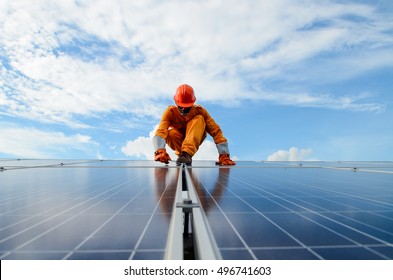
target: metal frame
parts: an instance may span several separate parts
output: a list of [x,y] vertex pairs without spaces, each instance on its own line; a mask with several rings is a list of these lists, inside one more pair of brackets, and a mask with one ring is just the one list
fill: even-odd
[[194,186],[190,177],[189,171],[186,166],[183,164],[179,173],[176,194],[172,214],[164,259],[171,260],[180,260],[184,259],[184,240],[183,233],[188,229],[190,220],[192,236],[193,234],[194,253],[195,259],[204,260],[221,260],[222,258],[213,234],[210,227]]

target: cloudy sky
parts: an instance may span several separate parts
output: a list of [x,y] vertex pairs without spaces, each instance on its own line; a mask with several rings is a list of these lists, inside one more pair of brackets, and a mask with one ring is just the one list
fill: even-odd
[[[172,0],[168,1],[156,0],[1,0],[0,6],[0,158],[63,158],[150,159],[154,156],[151,138],[164,110],[173,103],[173,96],[177,86],[185,82],[194,87],[198,103],[206,108],[221,127],[228,140],[232,157],[238,160],[393,160],[393,0],[354,0],[344,1],[322,0]],[[217,152],[211,138],[207,139],[194,158],[217,159]]]

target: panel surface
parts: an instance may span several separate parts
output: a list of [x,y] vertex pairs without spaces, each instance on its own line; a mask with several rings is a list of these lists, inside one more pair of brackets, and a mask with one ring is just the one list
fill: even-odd
[[192,172],[208,218],[224,259],[392,259],[393,229],[393,175],[391,163],[323,163],[319,162],[289,163],[272,163],[239,163],[236,168],[193,168]]
[[[144,168],[140,163],[112,162],[104,162],[40,161],[25,161],[8,162],[7,166],[3,160],[6,170],[0,173],[0,259],[159,259],[163,257],[176,186],[177,170],[151,164],[144,162]],[[131,163],[135,168],[124,168]]]
[[[188,170],[221,253],[223,259],[393,259],[393,162],[240,162],[234,167],[216,167],[214,162],[196,161]],[[167,166],[150,161],[50,160],[3,160],[0,165],[0,259],[163,259],[179,173],[179,169],[172,163]]]

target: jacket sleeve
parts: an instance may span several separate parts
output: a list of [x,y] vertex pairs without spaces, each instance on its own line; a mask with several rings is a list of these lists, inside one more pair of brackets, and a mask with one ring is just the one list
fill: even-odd
[[168,135],[168,129],[172,124],[172,116],[171,107],[169,106],[163,114],[157,130],[155,134],[155,136],[159,136],[162,138],[166,140],[166,139]]
[[225,143],[228,141],[227,140],[224,136],[222,131],[220,127],[214,120],[210,115],[207,110],[201,107],[197,109],[201,110],[200,111],[200,114],[204,116],[205,121],[206,125],[206,130],[208,134],[212,136],[213,139],[215,144]]
[[206,126],[206,130],[213,138],[215,145],[216,143],[217,150],[220,155],[223,154],[228,154],[229,156],[229,150],[227,140],[224,136],[222,131],[220,127],[214,120],[207,111],[206,109],[202,108],[202,110],[205,120]]
[[171,107],[169,106],[163,114],[159,125],[154,137],[153,138],[153,143],[155,150],[165,148],[166,140],[166,139],[168,135],[168,128],[171,126],[172,122],[172,116]]

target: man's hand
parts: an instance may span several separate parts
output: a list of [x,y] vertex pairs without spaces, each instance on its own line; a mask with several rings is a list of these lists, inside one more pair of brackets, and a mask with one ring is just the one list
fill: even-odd
[[228,154],[220,154],[219,157],[218,163],[217,161],[216,164],[221,165],[236,165],[236,163],[230,159],[230,155]]
[[171,159],[168,153],[167,153],[165,148],[163,149],[158,149],[155,153],[155,161],[159,161],[163,163],[168,164]]

